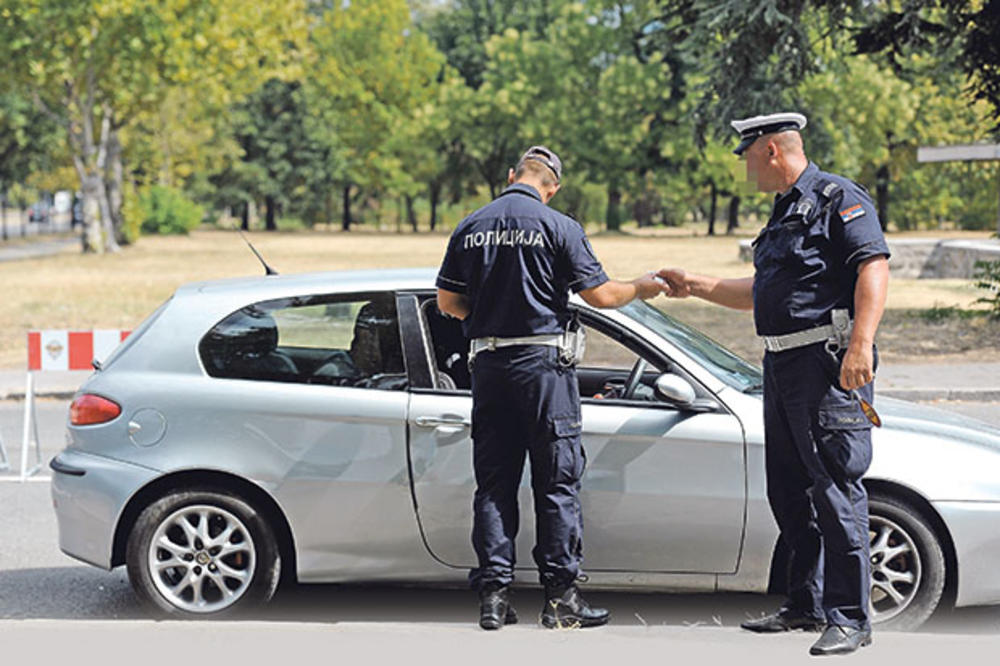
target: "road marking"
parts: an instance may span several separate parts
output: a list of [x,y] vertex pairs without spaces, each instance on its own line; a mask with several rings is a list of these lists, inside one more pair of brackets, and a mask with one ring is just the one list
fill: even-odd
[[[50,482],[52,477],[50,476],[31,476],[24,480],[24,482]],[[22,482],[22,478],[15,476],[0,476],[0,482],[5,482],[18,483]]]

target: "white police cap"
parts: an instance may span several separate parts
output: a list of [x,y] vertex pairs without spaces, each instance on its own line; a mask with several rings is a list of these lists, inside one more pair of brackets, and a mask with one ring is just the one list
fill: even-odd
[[757,138],[764,135],[789,130],[801,130],[806,126],[807,120],[805,116],[799,113],[785,112],[751,117],[744,119],[731,121],[731,125],[740,135],[741,141],[733,152],[738,155],[742,154]]

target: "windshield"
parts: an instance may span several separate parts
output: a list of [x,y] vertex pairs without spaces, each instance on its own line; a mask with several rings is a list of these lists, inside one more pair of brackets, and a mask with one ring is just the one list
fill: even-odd
[[762,377],[760,369],[744,360],[705,335],[643,301],[636,300],[620,308],[621,311],[661,336],[685,352],[716,377],[731,387],[744,392],[762,390]]

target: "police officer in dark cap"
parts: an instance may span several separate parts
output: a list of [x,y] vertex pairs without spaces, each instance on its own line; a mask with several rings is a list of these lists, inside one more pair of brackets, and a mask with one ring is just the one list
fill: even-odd
[[670,284],[672,296],[693,295],[724,306],[753,310],[757,334],[763,337],[765,453],[768,499],[791,561],[788,599],[775,614],[742,623],[743,629],[764,633],[803,629],[824,632],[809,650],[812,655],[845,654],[871,643],[868,501],[861,479],[872,459],[870,428],[880,423],[872,407],[874,370],[878,359],[873,341],[887,295],[889,253],[872,201],[864,188],[845,178],[822,171],[805,157],[800,133],[807,119],[799,113],[779,113],[731,122],[742,138],[735,152],[745,158],[747,175],[760,191],[777,193],[769,221],[753,243],[755,276],[741,279],[722,279],[665,268],[658,273]]
[[574,365],[581,350],[582,332],[576,331],[568,305],[569,291],[577,292],[588,303],[597,307],[619,307],[636,298],[652,298],[665,289],[652,273],[630,282],[608,280],[579,223],[545,206],[560,188],[563,167],[557,155],[543,145],[529,148],[508,175],[509,186],[497,199],[464,219],[453,233],[437,279],[439,310],[463,320],[463,330],[470,343],[473,407],[472,419],[473,459],[476,481],[472,541],[479,565],[470,572],[470,582],[480,595],[480,627],[490,630],[516,621],[508,590],[514,578],[515,542],[519,521],[517,495],[526,456],[530,459],[536,523],[536,543],[533,554],[545,592],[541,621],[547,628],[600,626],[608,621],[609,611],[589,606],[576,587],[582,556],[582,514],[578,496],[586,459],[582,446],[580,400]]

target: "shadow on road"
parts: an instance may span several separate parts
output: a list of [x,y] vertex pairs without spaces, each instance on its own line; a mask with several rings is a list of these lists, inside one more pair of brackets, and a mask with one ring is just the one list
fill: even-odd
[[[467,623],[474,628],[478,615],[476,597],[470,590],[382,585],[315,584],[283,586],[272,604],[250,615],[250,619],[283,622],[362,622]],[[24,569],[0,571],[0,619],[68,619],[73,620],[144,619],[150,617],[132,593],[122,567],[110,573],[82,566]],[[737,627],[741,621],[776,609],[781,598],[751,594],[682,594],[587,591],[590,603],[611,609],[613,626],[710,626]],[[970,634],[1000,634],[1000,607],[983,607],[939,612],[921,629],[921,633]],[[535,624],[542,605],[542,593],[536,586],[516,589],[514,599],[522,624]]]

